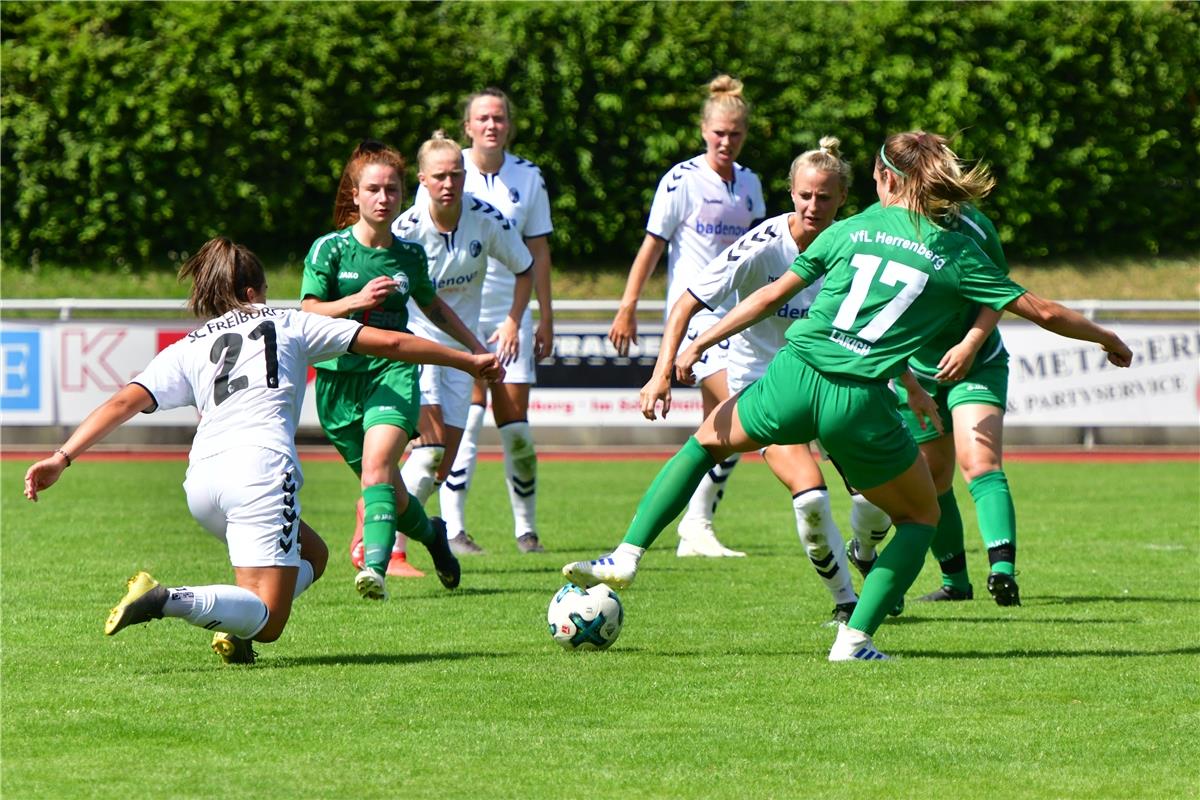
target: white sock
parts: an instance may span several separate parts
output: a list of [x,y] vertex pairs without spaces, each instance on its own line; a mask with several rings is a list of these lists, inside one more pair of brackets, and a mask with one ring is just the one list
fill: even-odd
[[504,449],[504,459],[506,478],[514,520],[514,535],[518,537],[528,532],[536,532],[536,491],[537,457],[528,421],[517,421],[504,424],[499,430]]
[[249,590],[237,586],[225,585],[209,585],[205,586],[171,588],[163,610],[164,616],[181,618],[193,625],[207,629],[225,632],[244,639],[252,639],[266,624],[268,617],[268,609],[259,597]]
[[466,530],[465,513],[468,490],[476,468],[478,449],[478,442],[486,411],[483,405],[471,404],[469,413],[457,454],[448,477],[439,490],[440,513],[447,526],[448,536],[453,537]]
[[635,571],[646,549],[627,543],[622,542],[613,552],[612,555],[615,559],[631,561]]
[[445,453],[445,447],[441,444],[415,447],[401,469],[401,476],[410,493],[423,505],[437,487],[436,474]]
[[891,519],[887,514],[860,494],[853,494],[850,521],[853,535],[857,542],[857,556],[864,560],[870,560],[875,557],[875,551],[886,536],[891,525]]
[[398,556],[406,556],[407,550],[407,537],[398,531],[395,531],[395,540],[392,551],[392,558],[396,558]]
[[813,566],[836,604],[856,602],[857,598],[851,583],[845,555],[844,541],[832,517],[828,491],[824,488],[817,488],[800,493],[793,497],[793,505],[800,539]]
[[308,561],[302,559],[300,563],[295,587],[293,595],[293,599],[297,598],[315,582],[315,572],[312,564]]
[[720,463],[713,466],[704,476],[691,497],[684,519],[712,522],[717,507],[723,498],[725,485],[729,476],[740,460],[741,454],[736,452]]

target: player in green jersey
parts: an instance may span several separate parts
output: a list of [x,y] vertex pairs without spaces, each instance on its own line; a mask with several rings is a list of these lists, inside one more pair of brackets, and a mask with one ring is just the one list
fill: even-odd
[[872,634],[917,576],[939,520],[937,496],[930,473],[897,409],[887,381],[907,375],[906,361],[948,320],[972,303],[1014,312],[1057,334],[1100,344],[1114,365],[1126,367],[1133,354],[1119,336],[1055,302],[1042,299],[1011,281],[970,238],[937,225],[965,203],[974,203],[989,192],[994,183],[983,165],[964,173],[942,137],[918,131],[892,135],[881,148],[873,172],[881,205],[827,228],[793,264],[791,271],[747,297],[677,358],[677,377],[691,378],[691,368],[708,347],[772,314],[806,285],[824,276],[825,284],[806,317],[795,322],[763,378],[718,406],[657,476],[640,503],[621,546],[596,560],[565,565],[563,573],[578,584],[623,587],[632,582],[644,551],[686,503],[691,491],[711,466],[732,453],[819,438],[848,480],[891,517],[897,531],[866,577],[855,612],[840,629],[829,655],[830,661],[881,660],[888,658],[874,647]]
[[[919,599],[927,601],[956,601],[973,599],[973,589],[967,574],[962,520],[953,491],[954,468],[956,461],[975,504],[977,520],[991,566],[986,588],[1000,606],[1020,605],[1019,590],[1015,579],[1016,519],[1011,493],[1002,462],[1003,426],[1008,380],[1008,355],[996,326],[1001,315],[989,307],[968,309],[967,317],[952,320],[939,335],[915,353],[908,363],[926,390],[932,394],[947,425],[945,433],[919,429],[905,402],[905,389],[896,387],[901,400],[899,408],[920,448],[934,481],[942,514],[930,549],[942,571],[942,586]],[[972,238],[996,265],[1007,273],[1009,268],[997,232],[990,220],[973,206],[964,204],[959,213],[945,220],[946,227]],[[869,569],[873,554],[855,542],[849,555],[861,569]]]
[[[428,274],[426,253],[418,244],[395,238],[390,227],[401,206],[403,158],[395,151],[376,142],[365,142],[357,147],[345,168],[335,207],[335,231],[317,239],[306,258],[301,291],[303,310],[334,317],[348,317],[385,330],[407,331],[409,298],[433,322],[476,355],[489,352],[472,332],[438,296]],[[405,487],[397,465],[419,422],[418,367],[349,354],[317,365],[316,396],[319,417],[324,431],[351,468],[361,477],[365,563],[354,579],[357,592],[366,599],[386,599],[385,576],[397,531],[427,545],[439,578],[448,589],[458,586],[460,566],[447,545],[445,526],[437,518],[431,521]]]

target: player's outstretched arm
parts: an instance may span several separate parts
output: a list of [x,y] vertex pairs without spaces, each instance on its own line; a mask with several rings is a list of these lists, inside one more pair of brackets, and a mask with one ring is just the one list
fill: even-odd
[[646,281],[653,272],[667,245],[666,241],[647,233],[631,267],[619,307],[609,331],[609,338],[620,356],[627,356],[631,343],[637,343],[637,304]]
[[778,279],[758,289],[740,302],[716,324],[703,332],[696,339],[677,359],[676,376],[690,376],[692,368],[706,350],[713,345],[749,327],[777,311],[789,299],[805,287],[806,282],[795,273],[789,270]]
[[364,326],[360,331],[351,348],[353,353],[380,357],[398,361],[451,367],[466,372],[476,378],[492,382],[502,379],[504,371],[496,356],[485,350],[481,353],[467,353],[415,335]]
[[430,321],[473,353],[478,354],[487,354],[488,350],[475,334],[461,319],[457,314],[442,298],[435,296],[432,302],[425,306],[420,306],[421,310]]
[[128,384],[89,414],[63,445],[50,456],[32,465],[25,475],[24,495],[30,500],[36,502],[40,491],[53,485],[69,465],[90,447],[137,414],[154,406],[154,397],[140,384]]
[[1039,297],[1028,291],[1007,305],[1005,309],[1037,324],[1045,329],[1062,336],[1099,344],[1108,355],[1109,362],[1119,367],[1129,367],[1132,361],[1132,353],[1128,346],[1113,332],[1096,324],[1082,315],[1056,302]]
[[655,367],[651,377],[640,392],[641,411],[644,417],[650,420],[656,419],[656,408],[661,402],[663,419],[668,415],[671,401],[671,380],[675,370],[675,358],[690,321],[703,305],[690,291],[684,293],[673,306],[665,326]]

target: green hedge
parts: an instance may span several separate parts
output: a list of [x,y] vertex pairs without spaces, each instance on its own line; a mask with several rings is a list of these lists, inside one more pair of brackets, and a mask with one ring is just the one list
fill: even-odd
[[786,209],[785,172],[792,157],[828,132],[839,136],[857,171],[850,211],[873,202],[870,161],[885,133],[916,127],[958,134],[959,153],[991,162],[1000,184],[988,206],[1014,258],[1189,250],[1200,244],[1200,117],[1196,87],[1200,68],[1200,5],[1189,3],[838,3],[4,3],[2,13],[2,245],[8,268],[36,261],[158,263],[223,232],[273,257],[296,257],[329,226],[333,189],[343,160],[358,139],[370,135],[393,143],[410,156],[435,127],[457,130],[462,96],[486,84],[504,86],[517,103],[517,152],[541,164],[553,193],[556,261],[577,266],[632,259],[656,182],[669,165],[701,150],[696,117],[707,80],[724,70],[743,78],[755,111],[742,161],[763,175],[770,206]]

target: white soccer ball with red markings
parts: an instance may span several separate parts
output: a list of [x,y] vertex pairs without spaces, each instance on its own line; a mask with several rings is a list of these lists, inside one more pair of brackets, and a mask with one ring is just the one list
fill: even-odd
[[548,608],[547,619],[551,636],[566,650],[606,650],[617,638],[623,625],[623,608],[617,594],[604,583],[586,589],[569,582],[556,592]]

